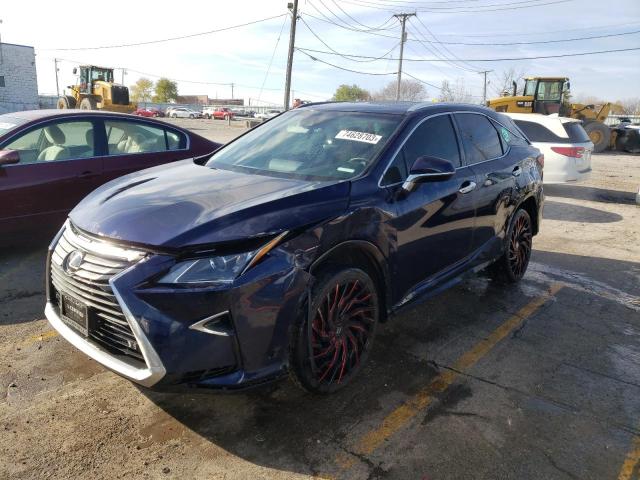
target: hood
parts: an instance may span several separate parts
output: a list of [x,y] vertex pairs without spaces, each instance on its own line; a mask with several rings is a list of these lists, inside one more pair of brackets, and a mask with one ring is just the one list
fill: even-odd
[[122,177],[103,185],[81,201],[71,213],[70,218],[74,225],[90,233],[128,242],[173,249],[196,245],[233,241],[291,229],[334,217],[344,211],[348,204],[350,182],[316,182],[242,173],[197,165],[189,160],[144,170]]

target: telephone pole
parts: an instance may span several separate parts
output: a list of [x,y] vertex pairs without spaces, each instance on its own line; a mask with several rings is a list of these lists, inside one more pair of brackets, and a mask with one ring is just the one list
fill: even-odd
[[487,73],[489,73],[493,71],[491,70],[487,71],[482,71],[477,73],[485,75],[484,76],[483,98],[483,104],[486,104],[486,100],[487,94],[486,96],[487,90]]
[[233,101],[234,97],[234,83],[229,84],[231,85],[231,98]]
[[55,78],[56,80],[56,88],[57,96],[59,97],[60,95],[59,91],[58,72],[58,59],[54,57]]
[[393,15],[400,20],[401,24],[401,31],[400,50],[399,63],[397,75],[397,83],[396,100],[398,101],[400,98],[401,82],[402,68],[403,56],[404,44],[406,41],[406,37],[405,26],[407,18],[412,16],[416,16],[415,12],[406,14],[397,14]]
[[284,107],[285,111],[289,109],[290,97],[292,67],[295,41],[298,6],[298,0],[294,0],[293,3],[288,3],[288,8],[292,13],[291,25],[290,30],[290,35],[287,66],[285,86]]
[[128,72],[123,68],[121,72],[121,83],[123,86],[125,82],[124,79],[125,76]]

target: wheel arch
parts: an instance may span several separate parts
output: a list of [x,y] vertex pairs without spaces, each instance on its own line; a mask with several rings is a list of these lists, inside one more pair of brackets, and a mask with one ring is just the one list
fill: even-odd
[[530,195],[521,202],[514,210],[514,215],[520,209],[524,209],[529,215],[531,219],[532,224],[533,234],[536,235],[539,231],[539,207],[538,202],[535,195]]
[[362,268],[375,282],[380,292],[380,300],[383,304],[381,310],[381,321],[386,321],[388,315],[389,309],[392,304],[389,271],[388,272],[387,260],[381,250],[374,244],[365,240],[350,240],[337,244],[322,254],[310,264],[309,273],[315,276],[321,269],[330,266],[336,266],[355,267]]

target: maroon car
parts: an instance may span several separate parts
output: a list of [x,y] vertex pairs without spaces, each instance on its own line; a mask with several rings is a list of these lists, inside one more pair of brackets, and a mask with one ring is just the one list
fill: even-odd
[[87,194],[109,180],[139,170],[174,161],[207,156],[221,145],[188,131],[161,121],[110,112],[79,110],[33,110],[0,115],[0,244],[28,238],[37,233],[45,234],[62,225],[69,211]]
[[165,116],[164,112],[163,112],[156,108],[148,107],[150,108],[139,108],[134,111],[133,114],[138,116],[149,117],[163,117]]

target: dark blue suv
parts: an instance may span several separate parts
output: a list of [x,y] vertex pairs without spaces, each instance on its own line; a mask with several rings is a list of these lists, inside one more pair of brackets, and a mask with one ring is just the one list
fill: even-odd
[[331,392],[349,383],[367,360],[378,324],[394,313],[456,283],[464,273],[485,268],[499,281],[516,282],[524,275],[530,256],[533,236],[538,232],[543,206],[542,157],[508,117],[480,106],[449,104],[377,103],[330,103],[309,105],[285,113],[246,133],[214,153],[205,163],[189,160],[133,173],[100,187],[78,205],[50,246],[46,314],[52,325],[72,344],[110,369],[145,386],[164,390],[185,386],[231,389],[252,386],[289,374],[301,387],[313,392]]

